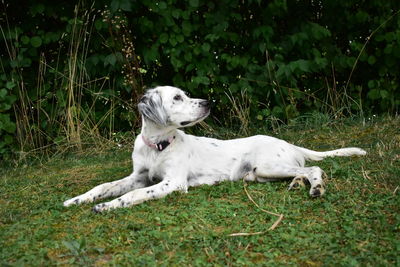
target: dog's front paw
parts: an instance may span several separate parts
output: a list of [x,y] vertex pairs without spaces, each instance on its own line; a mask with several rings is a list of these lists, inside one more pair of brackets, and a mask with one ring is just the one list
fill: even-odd
[[95,205],[92,209],[92,211],[96,213],[100,213],[105,211],[110,210],[111,206],[106,203],[102,203]]
[[81,203],[82,201],[79,197],[76,197],[72,198],[63,202],[63,206],[67,207],[73,205],[77,205]]
[[310,192],[310,196],[313,197],[319,197],[323,196],[325,192],[325,188],[323,184],[318,184],[315,186],[311,187]]

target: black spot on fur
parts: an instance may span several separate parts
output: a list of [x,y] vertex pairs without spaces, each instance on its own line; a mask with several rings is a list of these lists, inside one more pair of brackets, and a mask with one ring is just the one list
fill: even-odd
[[195,173],[189,172],[187,176],[187,181],[189,182],[195,179],[196,178],[194,174]]
[[210,143],[212,146],[217,147],[218,147],[218,145],[214,143]]
[[249,161],[243,160],[242,160],[236,172],[233,174],[232,178],[233,180],[237,180],[245,177],[245,175],[249,173],[249,172],[253,170],[253,168]]
[[189,182],[190,181],[195,180],[205,175],[202,173],[194,173],[190,172],[187,177],[187,181]]
[[162,173],[158,173],[156,174],[155,174],[151,177],[148,178],[149,184],[150,185],[152,185],[157,184],[163,180],[164,174]]
[[232,160],[235,161],[238,159],[234,157],[233,156]]
[[250,163],[248,162],[244,162],[242,166],[241,167],[243,173],[249,173],[247,172],[251,171],[252,167]]
[[139,172],[140,175],[146,174],[144,173],[148,173],[148,169],[143,168],[143,170],[142,168]]
[[256,172],[257,168],[258,167],[254,167],[253,170],[253,172]]
[[141,184],[145,183],[147,179],[138,179],[137,181],[136,179],[136,184]]
[[78,204],[79,203],[79,199],[77,199],[73,201],[75,202],[73,203]]

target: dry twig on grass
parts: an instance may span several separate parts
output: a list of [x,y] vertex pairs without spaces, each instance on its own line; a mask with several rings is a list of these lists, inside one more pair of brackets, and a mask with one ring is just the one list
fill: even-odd
[[227,236],[248,236],[265,234],[266,232],[274,230],[282,220],[284,216],[282,215],[284,214],[273,213],[275,212],[268,211],[260,207],[253,199],[247,190],[246,186],[248,185],[246,183],[243,179],[244,185],[243,183],[244,190],[247,196],[252,203],[258,208],[262,211],[270,215],[272,215],[278,217],[278,218],[268,230],[259,232],[247,233],[233,233]]

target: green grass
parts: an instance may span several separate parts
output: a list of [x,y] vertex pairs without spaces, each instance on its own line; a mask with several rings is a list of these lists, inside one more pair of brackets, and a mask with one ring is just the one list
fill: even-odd
[[288,181],[262,184],[248,183],[248,191],[261,208],[284,214],[284,218],[275,230],[254,236],[228,237],[230,233],[266,231],[277,218],[264,213],[251,203],[243,189],[243,182],[225,182],[217,186],[203,186],[190,189],[188,194],[175,193],[165,198],[102,214],[94,214],[91,210],[92,204],[64,208],[61,203],[68,198],[84,192],[100,183],[122,178],[131,172],[130,152],[126,151],[116,151],[94,156],[71,156],[51,160],[45,163],[11,169],[3,169],[0,178],[0,260],[1,266],[14,265],[44,266],[60,264],[65,265],[198,266],[208,265],[227,266],[249,265],[284,266],[292,265],[309,266],[395,266],[400,264],[400,202],[399,198],[400,158],[400,118],[387,118],[362,124],[353,121],[335,123],[329,120],[325,123],[297,121],[291,126],[277,129],[274,134],[299,145],[322,150],[345,146],[359,146],[370,152],[365,158],[333,158],[317,163],[328,175],[326,196],[319,199],[311,199],[308,195],[308,189],[287,192]]

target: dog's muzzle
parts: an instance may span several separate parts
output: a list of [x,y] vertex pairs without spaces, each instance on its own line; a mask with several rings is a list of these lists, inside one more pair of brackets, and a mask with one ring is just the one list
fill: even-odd
[[200,102],[199,101],[199,106],[206,108],[208,108],[209,110],[210,106],[210,102],[208,100],[204,100]]

